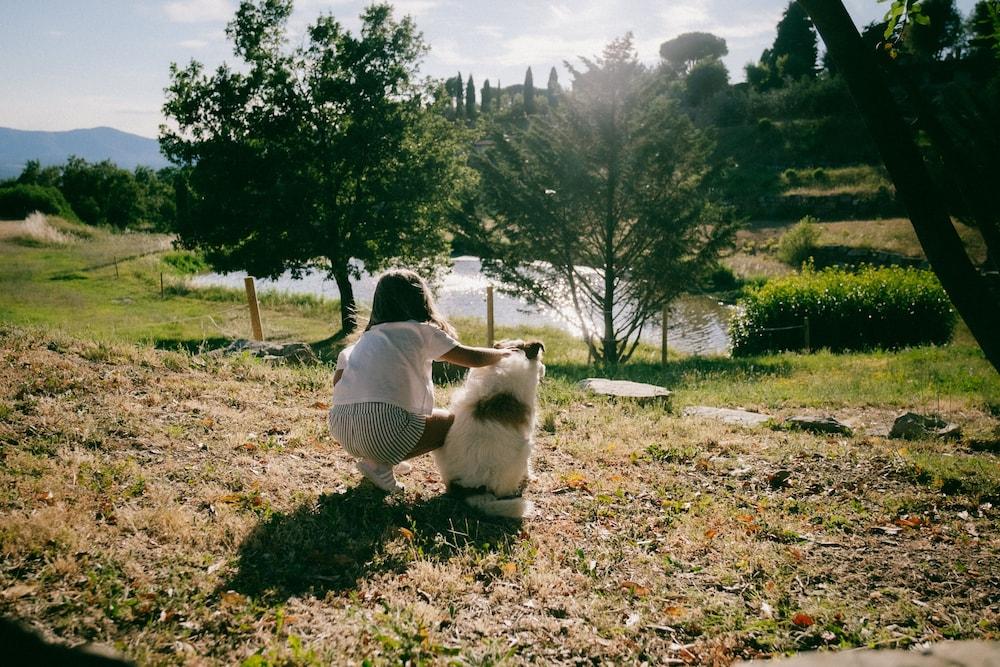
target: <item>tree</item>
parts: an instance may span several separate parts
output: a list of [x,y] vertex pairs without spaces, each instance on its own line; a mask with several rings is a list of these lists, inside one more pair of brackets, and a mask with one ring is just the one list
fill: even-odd
[[558,98],[562,91],[558,79],[557,69],[553,66],[550,70],[546,90],[548,105],[550,109],[555,108],[558,103]]
[[921,0],[920,7],[921,21],[908,21],[901,35],[903,52],[923,62],[942,59],[946,54],[955,55],[961,50],[961,43],[964,36],[962,18],[955,5],[954,0]]
[[489,80],[487,78],[484,82],[481,92],[480,102],[481,106],[481,112],[485,114],[491,112],[493,107],[493,94]]
[[464,80],[462,77],[460,70],[456,76],[455,95],[456,102],[455,105],[455,116],[460,119],[464,116],[465,112],[464,99],[463,101]]
[[534,91],[532,71],[530,65],[526,71],[523,89],[523,103],[524,113],[529,115],[536,113],[536,107],[534,97]]
[[474,122],[477,114],[476,99],[475,100],[476,90],[472,75],[470,74],[468,78],[465,97],[466,111],[466,116],[470,122]]
[[841,75],[846,81],[857,106],[869,129],[930,264],[950,298],[991,364],[1000,373],[1000,301],[970,260],[923,160],[914,138],[890,92],[886,78],[878,66],[874,53],[867,49],[843,3],[830,0],[798,0],[817,27]]
[[971,57],[978,62],[989,63],[1000,58],[1000,4],[995,0],[979,0],[973,8],[968,19],[969,48]]
[[84,222],[94,225],[105,224],[120,228],[132,227],[140,220],[139,189],[131,172],[119,168],[108,160],[92,164],[82,158],[71,156],[63,167],[59,186],[70,206]]
[[726,89],[729,84],[729,77],[727,69],[721,60],[711,59],[697,63],[689,72],[684,83],[687,102],[693,106],[698,106],[714,95]]
[[571,68],[572,88],[550,114],[533,117],[525,128],[515,127],[493,133],[494,147],[477,157],[482,187],[481,214],[489,223],[480,225],[485,270],[528,299],[557,309],[571,305],[588,346],[596,357],[611,365],[626,361],[634,351],[644,326],[677,294],[697,279],[730,240],[734,227],[725,210],[713,203],[707,193],[708,160],[714,146],[704,132],[696,128],[637,58],[629,35],[610,43],[598,59],[584,59],[582,69]]
[[703,32],[688,32],[678,36],[661,44],[659,52],[666,65],[674,72],[678,74],[687,74],[700,61],[711,59],[719,59],[728,54],[728,49],[725,39]]
[[799,4],[793,0],[789,4],[777,26],[777,34],[770,52],[770,65],[777,68],[781,76],[796,79],[815,76],[818,53],[817,36],[809,17]]
[[362,12],[359,36],[344,29],[331,15],[323,15],[309,29],[303,46],[288,47],[287,23],[293,7],[290,0],[244,0],[226,31],[242,64],[238,69],[223,65],[209,75],[197,61],[182,68],[172,64],[164,113],[174,126],[161,126],[160,141],[166,155],[184,171],[178,183],[178,233],[183,246],[204,250],[209,261],[222,271],[245,270],[272,278],[289,269],[294,276],[317,267],[335,280],[341,295],[342,330],[351,331],[357,326],[351,277],[359,275],[358,260],[371,272],[397,261],[416,263],[440,256],[447,246],[442,222],[469,182],[462,131],[426,104],[433,90],[417,82],[415,69],[426,48],[410,17],[395,21],[389,5],[371,5]]

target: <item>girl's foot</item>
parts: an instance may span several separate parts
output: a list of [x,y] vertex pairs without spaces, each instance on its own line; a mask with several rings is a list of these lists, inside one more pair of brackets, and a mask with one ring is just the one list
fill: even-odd
[[405,461],[396,464],[393,468],[393,472],[399,474],[409,474],[412,470],[412,465]]
[[405,488],[397,482],[395,478],[391,467],[381,463],[366,459],[357,460],[356,466],[359,471],[369,480],[379,488],[387,493],[394,494],[402,494]]

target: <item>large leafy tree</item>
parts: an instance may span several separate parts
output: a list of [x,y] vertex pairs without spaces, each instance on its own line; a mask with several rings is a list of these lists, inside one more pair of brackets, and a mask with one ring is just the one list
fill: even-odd
[[583,60],[582,69],[571,68],[572,86],[551,113],[532,117],[525,127],[508,127],[493,134],[493,148],[477,157],[481,171],[484,269],[530,300],[555,308],[572,310],[594,356],[609,365],[625,361],[632,355],[644,326],[711,263],[730,240],[734,227],[725,210],[711,202],[705,191],[712,143],[665,94],[666,83],[639,63],[629,35],[608,45],[600,58]]
[[707,60],[717,60],[728,54],[728,49],[725,39],[708,33],[700,32],[688,32],[664,42],[660,46],[659,53],[664,62],[670,69],[679,74],[685,74],[689,72],[700,62]]
[[225,64],[209,75],[197,61],[183,67],[172,65],[164,112],[173,125],[161,127],[160,142],[166,154],[185,171],[179,186],[177,231],[184,246],[203,250],[211,262],[221,270],[245,270],[267,277],[319,267],[335,280],[342,297],[342,328],[350,332],[356,325],[351,278],[357,276],[357,259],[370,271],[394,261],[419,262],[439,255],[447,248],[442,222],[468,179],[463,146],[453,126],[427,105],[432,93],[416,79],[417,64],[427,49],[409,17],[396,21],[388,5],[372,5],[362,12],[360,34],[349,33],[330,15],[322,16],[309,28],[303,46],[288,46],[287,22],[292,10],[292,0],[244,0],[226,31],[243,65],[234,69]]

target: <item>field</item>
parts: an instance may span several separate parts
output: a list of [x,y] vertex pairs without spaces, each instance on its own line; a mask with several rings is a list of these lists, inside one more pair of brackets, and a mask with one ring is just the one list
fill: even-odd
[[[0,240],[0,362],[6,370],[0,378],[0,614],[22,620],[55,641],[107,643],[141,664],[311,665],[369,660],[373,664],[499,664],[606,662],[728,664],[734,657],[761,657],[814,649],[908,646],[948,638],[1000,638],[1000,523],[1000,379],[963,333],[949,346],[863,354],[790,354],[743,359],[677,358],[664,368],[647,349],[617,376],[660,383],[675,391],[671,408],[620,403],[582,393],[575,382],[593,373],[578,343],[555,331],[500,331],[544,338],[549,372],[542,387],[531,497],[539,511],[524,523],[484,519],[447,497],[428,457],[416,462],[403,499],[386,499],[360,480],[351,461],[324,431],[330,367],[274,367],[248,357],[197,354],[201,333],[230,337],[246,325],[242,312],[215,334],[197,318],[237,305],[234,294],[191,292],[174,273],[175,291],[159,298],[160,253],[152,255],[97,268],[112,247],[126,256],[134,240],[97,231],[95,237],[60,246]],[[264,315],[283,336],[319,341],[327,359],[344,343],[332,335],[335,307],[274,296]],[[958,441],[896,441],[884,437],[893,416],[904,410],[938,413],[964,429]],[[696,404],[749,408],[772,414],[775,424],[749,429],[683,416],[683,407]],[[822,436],[779,428],[781,418],[801,413],[834,415],[856,427],[852,436]],[[482,323],[461,321],[461,338],[476,342]],[[155,254],[167,251],[166,239],[142,238]],[[77,280],[50,280],[63,271],[87,276]],[[445,383],[436,390],[443,405],[453,387]]]

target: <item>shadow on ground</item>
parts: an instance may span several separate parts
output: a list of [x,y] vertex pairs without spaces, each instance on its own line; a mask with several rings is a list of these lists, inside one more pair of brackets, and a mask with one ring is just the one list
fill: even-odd
[[764,361],[754,357],[742,358],[714,357],[690,357],[668,362],[666,366],[656,363],[635,361],[613,368],[582,364],[546,364],[546,372],[549,377],[562,379],[571,382],[576,382],[589,377],[600,377],[648,383],[664,386],[672,390],[682,389],[715,378],[723,377],[733,381],[751,381],[765,377],[786,377],[792,373],[792,366],[789,362],[777,359]]
[[501,553],[510,549],[521,529],[521,521],[485,517],[454,498],[442,495],[412,503],[387,498],[367,482],[342,493],[323,495],[302,504],[289,513],[275,513],[258,525],[240,546],[237,572],[221,589],[265,598],[272,602],[304,594],[322,597],[327,591],[344,591],[356,589],[360,580],[379,573],[403,572],[415,555],[425,559],[444,560],[467,548]]

